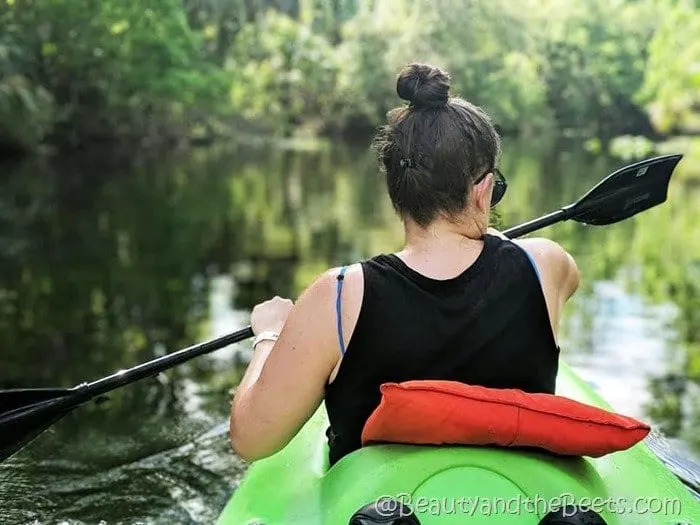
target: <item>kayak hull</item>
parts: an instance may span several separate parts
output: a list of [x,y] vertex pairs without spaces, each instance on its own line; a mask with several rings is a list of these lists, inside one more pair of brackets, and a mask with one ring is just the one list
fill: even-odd
[[[386,444],[364,447],[343,458],[329,470],[328,449],[325,434],[328,424],[325,409],[321,407],[289,444],[277,454],[253,463],[221,514],[217,525],[347,525],[358,510],[371,503],[379,514],[387,515],[404,503],[424,525],[474,524],[537,525],[548,512],[570,504],[594,510],[609,524],[700,524],[700,504],[643,442],[625,451],[598,458],[556,456],[542,451],[482,446],[425,446]],[[609,410],[608,405],[563,363],[558,377],[557,394]]]

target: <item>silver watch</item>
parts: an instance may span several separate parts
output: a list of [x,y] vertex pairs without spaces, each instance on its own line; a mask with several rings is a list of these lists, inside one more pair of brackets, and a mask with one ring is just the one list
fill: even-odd
[[263,331],[254,338],[252,346],[254,351],[258,343],[265,340],[273,341],[277,341],[279,337],[279,334],[273,331]]

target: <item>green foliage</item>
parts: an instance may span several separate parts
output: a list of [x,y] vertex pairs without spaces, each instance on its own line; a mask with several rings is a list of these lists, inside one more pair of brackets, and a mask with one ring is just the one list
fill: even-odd
[[54,109],[53,98],[49,92],[26,77],[20,66],[23,49],[15,37],[17,30],[10,22],[9,17],[0,6],[0,27],[4,28],[0,35],[0,144],[4,143],[14,149],[33,149],[41,142],[51,126]]
[[686,131],[700,132],[700,38],[700,7],[686,0],[664,2],[663,17],[660,27],[651,40],[649,47],[650,56],[644,84],[639,96],[640,100],[648,104],[650,113],[655,124],[660,130],[673,132]]
[[35,149],[42,141],[50,129],[55,109],[53,98],[43,87],[33,84],[25,77],[21,75],[13,75],[0,79],[0,145],[6,144],[8,148],[20,150],[28,150]]
[[232,69],[235,75],[231,89],[231,99],[235,110],[252,119],[261,118],[280,131],[286,136],[291,134],[293,126],[309,120],[332,120],[331,111],[336,99],[335,86],[338,68],[332,46],[324,37],[313,33],[309,27],[280,12],[268,10],[257,23],[245,27],[239,34],[232,52]]
[[412,61],[442,62],[431,46],[431,27],[438,21],[435,12],[423,8],[418,0],[397,0],[390,2],[365,2],[357,16],[345,25],[343,32],[344,41],[339,50],[342,67],[339,79],[339,92],[343,105],[339,118],[351,119],[363,118],[373,125],[383,121],[388,110],[401,103],[396,94],[395,76],[403,65]]
[[[383,123],[387,111],[401,103],[395,92],[395,74],[410,61],[433,62],[452,72],[454,92],[486,108],[506,133],[536,135],[545,131],[585,139],[600,152],[618,135],[642,135],[700,129],[700,47],[694,35],[700,32],[700,8],[689,0],[594,0],[573,3],[566,0],[230,0],[151,0],[135,4],[109,0],[85,3],[78,0],[4,0],[0,5],[0,118],[0,143],[30,148],[45,140],[60,145],[121,138],[166,142],[226,129],[226,124],[241,121],[286,137],[304,130],[313,134],[364,129]],[[20,126],[8,126],[7,121],[21,121]]]
[[[36,91],[49,94],[58,107],[53,124],[55,129],[54,140],[59,143],[81,142],[87,138],[110,139],[128,135],[135,131],[154,135],[165,130],[175,122],[172,116],[182,114],[190,106],[206,109],[221,100],[226,89],[225,76],[201,58],[199,38],[189,29],[181,4],[175,0],[151,0],[137,4],[118,2],[80,2],[76,0],[37,1],[19,0],[0,12],[5,33],[3,39],[14,43],[17,50],[10,66]],[[37,111],[40,123],[44,115]]]
[[634,127],[638,129],[644,122],[640,109],[632,103],[639,86],[643,82],[646,56],[645,43],[653,32],[651,10],[647,3],[601,0],[591,0],[584,3],[560,0],[549,3],[550,9],[537,11],[540,15],[536,24],[542,28],[540,40],[543,78],[546,84],[547,102],[553,112],[558,129],[573,129],[579,136],[600,138],[605,141]]
[[[454,82],[458,91],[466,98],[487,108],[501,126],[508,130],[529,129],[540,126],[549,117],[545,101],[545,85],[541,72],[541,58],[537,49],[538,33],[531,9],[535,5],[527,0],[500,0],[463,3],[458,0],[439,0],[436,5],[438,12],[451,14],[451,16],[440,16],[433,32],[434,44],[440,55],[446,57],[446,65],[453,73]],[[432,3],[425,0],[426,7]]]

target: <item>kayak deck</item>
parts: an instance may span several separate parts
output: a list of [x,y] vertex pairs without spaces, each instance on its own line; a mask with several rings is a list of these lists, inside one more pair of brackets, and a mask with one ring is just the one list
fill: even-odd
[[[476,446],[447,447],[386,444],[365,447],[350,454],[328,470],[328,449],[325,434],[328,424],[323,405],[288,445],[277,454],[253,464],[220,516],[218,525],[302,525],[347,525],[352,515],[362,507],[386,496],[411,505],[422,525],[471,524],[536,524],[554,507],[577,504],[598,511],[609,525],[655,523],[700,525],[700,504],[642,442],[625,451],[598,458],[557,456],[541,451]],[[607,409],[611,408],[562,362],[558,378],[557,394]],[[381,507],[388,512],[391,502]]]

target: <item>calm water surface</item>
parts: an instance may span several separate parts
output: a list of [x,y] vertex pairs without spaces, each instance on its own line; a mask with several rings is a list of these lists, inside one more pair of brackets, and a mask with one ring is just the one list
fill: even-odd
[[[243,147],[226,151],[199,151],[183,156],[138,163],[128,167],[97,152],[82,157],[0,166],[0,387],[71,386],[246,325],[251,306],[275,294],[294,297],[323,269],[400,248],[402,229],[392,212],[372,156],[362,148],[323,148],[311,151]],[[202,357],[158,377],[119,390],[106,403],[86,405],[62,420],[20,453],[0,465],[0,524],[60,524],[213,523],[246,467],[229,449],[226,431],[230,397],[250,349],[248,342]],[[578,260],[584,282],[567,311],[562,337],[563,355],[619,411],[649,420],[670,438],[669,446],[688,460],[700,457],[700,212],[698,190],[685,175],[682,163],[672,183],[669,203],[620,224],[596,228],[567,223],[540,232],[564,244]],[[497,215],[505,228],[572,202],[623,161],[593,156],[563,145],[507,143],[502,168],[511,185]]]

